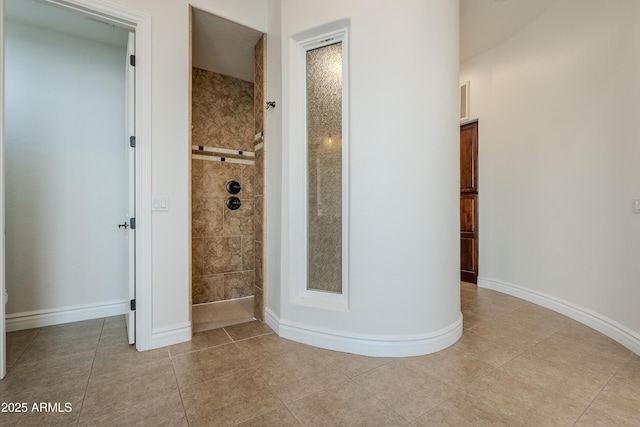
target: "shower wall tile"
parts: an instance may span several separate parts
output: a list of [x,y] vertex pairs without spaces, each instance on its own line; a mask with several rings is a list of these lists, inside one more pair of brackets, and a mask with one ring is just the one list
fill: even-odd
[[220,274],[215,275],[205,276],[197,276],[192,279],[192,304],[198,304],[223,300],[224,298],[224,275]]
[[192,201],[202,199],[203,195],[203,160],[192,160],[191,165],[191,172],[192,182],[191,193]]
[[254,244],[255,246],[253,234],[249,235],[242,236],[242,269],[246,271],[254,271],[255,265],[255,259],[254,255],[255,251]]
[[206,197],[226,198],[230,196],[226,189],[227,182],[234,180],[243,184],[241,169],[242,165],[224,162],[208,161],[204,161],[203,172],[203,190]]
[[263,289],[256,286],[254,288],[254,317],[258,320],[264,320],[264,310],[263,293]]
[[263,213],[264,209],[263,200],[263,196],[254,196],[254,228],[255,240],[261,242],[263,241],[263,233],[264,215]]
[[192,144],[248,151],[253,151],[254,121],[254,87],[253,83],[193,67],[192,76]]
[[202,276],[204,273],[204,256],[205,242],[203,238],[192,238],[192,277],[198,276]]
[[255,286],[263,290],[263,265],[264,261],[263,246],[262,242],[255,242]]
[[220,198],[212,198],[209,197],[192,203],[192,232],[194,237],[208,237],[219,236],[223,234],[224,219],[223,215],[224,199]]
[[205,238],[204,266],[204,272],[206,275],[231,272],[237,271],[241,271],[242,265],[242,259],[241,236],[236,237],[221,237]]
[[241,189],[242,198],[249,198],[254,196],[254,189],[255,173],[254,175],[255,165],[241,165],[241,177],[242,191]]
[[264,271],[263,235],[264,231],[264,187],[265,153],[267,137],[265,130],[266,82],[265,76],[266,72],[266,35],[263,35],[255,46],[254,85],[254,111],[255,135],[263,131],[263,138],[254,142],[259,145],[255,150],[254,189],[254,238],[254,269],[255,275],[254,298],[254,316],[260,320],[264,319],[263,281]]
[[263,195],[264,187],[264,149],[259,149],[255,151],[255,168],[254,172],[255,176],[254,193],[256,195]]
[[254,48],[255,54],[254,77],[254,115],[255,125],[254,129],[256,134],[264,130],[264,126],[265,88],[265,81],[266,57],[265,53],[266,47],[266,36],[263,35]]
[[236,210],[224,209],[224,228],[223,232],[225,236],[253,235],[254,231],[254,219],[253,221],[254,210],[253,205],[254,203],[252,199],[241,199],[242,204],[239,209]]
[[245,297],[253,295],[254,279],[254,271],[246,271],[242,272],[224,274],[224,299],[232,299]]

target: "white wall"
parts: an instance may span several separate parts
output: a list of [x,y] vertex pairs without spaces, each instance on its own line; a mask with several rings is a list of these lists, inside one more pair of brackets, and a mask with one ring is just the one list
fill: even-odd
[[265,301],[265,306],[279,317],[280,311],[281,287],[281,260],[282,178],[282,96],[281,17],[281,0],[269,0],[268,21],[268,30],[266,43],[267,59],[266,77],[267,81],[266,100],[276,102],[276,108],[268,110],[266,114],[266,136],[267,144],[265,148],[265,226],[266,233],[265,248],[265,284],[266,288]]
[[7,240],[6,277],[9,300],[6,314],[13,316],[39,310],[55,311],[66,306],[97,305],[119,301],[126,307],[126,232],[117,230],[117,223],[124,223],[126,211],[126,158],[124,73],[126,56],[126,44],[116,47],[12,21],[5,21],[6,92],[5,141]]
[[[305,1],[282,0],[283,110],[283,218],[281,307],[278,319],[272,319],[283,336],[322,346],[365,354],[404,355],[435,351],[454,342],[461,330],[459,292],[459,153],[457,113],[458,41],[458,2],[447,0],[428,1],[352,0]],[[297,119],[300,108],[292,59],[292,36],[324,24],[346,18],[350,20],[349,104],[350,208],[349,229],[349,311],[335,311],[296,301],[304,274],[299,267],[305,237],[299,230],[301,197],[297,190],[306,162],[296,162],[304,132]],[[449,339],[435,343],[441,334]]]
[[640,197],[640,130],[638,124],[640,92],[640,2],[628,0],[558,0],[551,8],[513,38],[492,50],[462,64],[461,81],[471,81],[471,117],[479,118],[479,158],[480,284],[531,298],[566,312],[584,320],[600,318],[602,323],[591,324],[602,329],[608,323],[633,340],[633,334],[640,352],[640,279],[638,275],[638,255],[640,251],[640,215],[631,213],[631,198]]

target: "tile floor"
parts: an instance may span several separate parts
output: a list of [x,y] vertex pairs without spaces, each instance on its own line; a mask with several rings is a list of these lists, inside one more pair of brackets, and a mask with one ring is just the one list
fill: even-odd
[[[448,349],[432,355],[397,359],[364,357],[314,348],[277,337],[266,325],[258,321],[196,333],[190,343],[139,353],[127,346],[122,316],[10,333],[8,337],[8,376],[0,382],[0,403],[28,403],[28,413],[0,413],[0,425],[163,426],[379,426],[446,426],[640,426],[640,357],[593,330],[546,309],[509,296],[462,283],[461,296],[466,329],[460,341]],[[59,403],[61,412],[33,413],[33,403]],[[68,401],[70,412],[64,412]]]

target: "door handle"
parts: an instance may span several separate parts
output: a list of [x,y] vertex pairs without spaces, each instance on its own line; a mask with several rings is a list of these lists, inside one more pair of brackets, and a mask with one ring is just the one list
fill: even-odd
[[124,224],[120,224],[119,223],[118,228],[123,228],[127,229],[129,226],[129,225],[126,221]]

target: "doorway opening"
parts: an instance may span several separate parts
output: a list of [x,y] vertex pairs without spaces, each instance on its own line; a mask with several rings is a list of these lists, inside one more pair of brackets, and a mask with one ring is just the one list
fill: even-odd
[[[11,236],[2,237],[2,276],[23,278],[26,264],[8,260],[21,245],[32,245],[36,250],[29,254],[27,268],[39,271],[35,277],[12,296],[10,279],[3,283],[9,294],[6,304],[0,305],[0,378],[6,374],[6,331],[16,330],[128,313],[136,307],[138,316],[131,329],[136,331],[136,349],[145,350],[151,347],[150,272],[150,60],[150,16],[97,0],[50,1],[44,2],[0,0],[3,44],[1,49],[3,114],[0,148],[4,160],[17,153],[12,165],[27,164],[18,171],[2,170],[1,187],[9,191],[0,193],[3,222],[34,220],[37,227],[22,226],[19,240]],[[140,63],[136,70],[135,98],[129,106],[136,119],[132,132],[127,129],[125,75],[130,62],[126,48],[134,30]],[[96,254],[104,247],[109,254],[128,252],[115,266]],[[138,212],[134,250],[128,251],[127,246],[133,239],[130,226],[133,212]],[[104,166],[115,159],[124,176]],[[130,136],[136,136],[135,158],[129,150]],[[138,293],[138,304],[130,304],[130,289]],[[52,246],[49,241],[66,239],[64,248]],[[104,272],[111,267],[120,273],[116,284],[112,274]],[[109,87],[113,92],[99,94],[100,86]],[[135,192],[133,207],[125,200]],[[16,199],[19,203],[5,203],[5,196]],[[38,285],[28,293],[21,292],[32,285]],[[19,184],[16,191],[9,188],[14,182]],[[121,211],[112,220],[111,211]],[[114,229],[115,237],[104,232]],[[131,177],[125,172],[133,165]],[[117,62],[104,65],[117,56]],[[126,272],[124,280],[120,278],[123,268]],[[136,281],[129,287],[128,278]],[[98,290],[96,282],[105,286]]]
[[477,284],[478,272],[478,251],[479,247],[478,240],[478,122],[474,121],[460,126],[460,221],[461,281]]
[[263,318],[263,264],[264,140],[266,37],[263,33],[192,7],[191,22],[192,71],[191,88],[191,213],[192,269],[191,286],[193,331],[197,332]]

